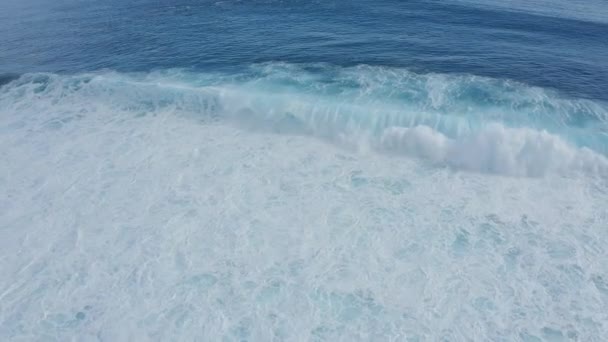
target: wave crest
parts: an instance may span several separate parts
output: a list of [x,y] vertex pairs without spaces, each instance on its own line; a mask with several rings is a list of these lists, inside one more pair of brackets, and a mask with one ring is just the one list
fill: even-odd
[[359,145],[369,145],[375,149],[424,159],[432,163],[465,170],[521,176],[541,176],[550,172],[566,173],[574,171],[608,174],[608,106],[602,103],[579,99],[566,99],[553,92],[512,82],[465,75],[416,74],[404,69],[364,66],[342,68],[319,64],[305,66],[280,63],[252,65],[246,70],[229,73],[194,73],[181,70],[170,70],[139,74],[125,74],[110,72],[75,75],[27,74],[0,87],[0,114],[23,120],[58,120],[89,115],[120,115],[122,120],[166,113],[234,124],[250,129],[285,134],[300,134],[313,136],[340,143],[355,142]]
[[441,164],[460,169],[517,176],[540,176],[550,173],[567,173],[575,171],[581,171],[599,174],[608,174],[608,159],[587,148],[576,148],[570,145],[560,138],[545,131],[538,131],[526,128],[520,129],[507,128],[499,124],[490,124],[475,134],[455,139],[451,139],[427,126],[418,126],[410,128],[392,127],[385,131],[381,139],[381,146],[392,152],[414,156],[426,159],[436,164]]

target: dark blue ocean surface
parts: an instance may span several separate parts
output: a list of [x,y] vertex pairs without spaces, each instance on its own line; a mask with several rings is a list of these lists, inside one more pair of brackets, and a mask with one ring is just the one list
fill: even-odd
[[0,341],[591,341],[604,342],[608,333],[608,2],[604,0],[291,1],[123,0],[0,0]]
[[608,100],[608,4],[603,1],[558,1],[514,2],[509,7],[500,1],[397,1],[393,0],[371,1],[364,0],[344,1],[223,1],[189,0],[162,1],[152,0],[114,1],[58,0],[4,0],[0,7],[0,71],[4,73],[20,73],[36,71],[73,73],[107,68],[122,71],[145,71],[167,68],[191,68],[201,70],[229,69],[253,63],[276,61],[295,63],[325,62],[341,66],[363,64],[405,67],[415,72],[465,73],[520,81],[533,85],[558,89],[572,96]]

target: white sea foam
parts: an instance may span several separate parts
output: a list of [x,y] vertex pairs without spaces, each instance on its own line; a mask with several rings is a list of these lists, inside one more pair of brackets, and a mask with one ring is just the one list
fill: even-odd
[[127,111],[127,115],[144,116],[163,111],[187,116],[196,120],[227,122],[249,130],[315,136],[329,141],[391,151],[428,160],[436,164],[473,171],[522,176],[541,176],[548,173],[586,172],[603,175],[607,173],[608,160],[604,155],[608,150],[608,111],[604,105],[584,100],[566,100],[544,90],[523,85],[471,76],[419,75],[398,69],[390,70],[368,67],[324,70],[331,78],[320,72],[314,73],[290,64],[263,64],[245,73],[232,75],[210,74],[190,74],[178,71],[137,75],[111,73],[70,76],[43,74],[26,75],[4,88],[0,94],[0,104],[9,110],[28,110],[32,112],[58,112],[58,121],[71,120],[100,109]]
[[518,129],[508,128],[498,124],[491,124],[472,135],[451,139],[440,133],[426,126],[418,126],[411,128],[392,127],[387,129],[381,139],[382,146],[392,151],[427,159],[436,164],[445,164],[452,167],[481,172],[486,172],[520,176],[541,176],[547,173],[566,173],[576,171],[582,171],[598,174],[608,175],[608,159],[586,148],[574,148],[557,136],[546,132],[523,128]]
[[[605,309],[608,302],[607,193],[603,154],[578,145],[575,128],[562,126],[563,135],[534,128],[511,127],[503,122],[459,119],[435,124],[444,114],[407,108],[407,100],[375,102],[381,95],[353,97],[352,91],[364,92],[354,86],[318,93],[324,82],[300,78],[309,88],[270,73],[274,80],[255,89],[255,81],[226,81],[234,76],[178,74],[27,75],[0,90],[0,296],[0,340],[101,340],[105,341],[152,340],[262,341],[273,340],[526,340],[560,340],[601,341],[608,333]],[[369,146],[368,154],[340,147],[350,141]],[[487,172],[543,177],[489,176]]]

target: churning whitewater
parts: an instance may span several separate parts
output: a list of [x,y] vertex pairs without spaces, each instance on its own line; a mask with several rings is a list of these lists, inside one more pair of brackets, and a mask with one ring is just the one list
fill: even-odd
[[599,341],[607,335],[608,259],[608,186],[608,107],[602,102],[561,96],[558,92],[513,82],[467,75],[419,74],[400,68],[364,66],[340,67],[322,64],[263,63],[232,72],[199,72],[172,70],[141,73],[102,72],[75,74],[29,73],[15,78],[0,87],[0,188],[5,196],[0,197],[0,336],[7,340],[220,340],[227,341],[336,340],[419,341],[431,340],[560,341]]
[[[141,74],[102,73],[67,76],[48,74],[27,74],[3,87],[1,101],[7,110],[20,113],[28,106],[31,112],[42,111],[54,113],[53,117],[36,118],[50,124],[61,125],[67,120],[79,119],[96,111],[127,111],[129,116],[155,115],[161,112],[171,112],[205,123],[214,122],[234,125],[248,131],[309,136],[355,149],[369,149],[420,158],[436,166],[517,176],[541,176],[548,172],[568,173],[580,171],[598,175],[608,175],[608,105],[591,101],[561,98],[553,92],[516,83],[466,75],[452,76],[438,74],[418,75],[403,69],[363,66],[348,68],[339,68],[321,64],[300,66],[281,63],[252,65],[246,71],[230,74],[213,73],[195,74],[178,70]],[[16,117],[17,125],[25,119]]]

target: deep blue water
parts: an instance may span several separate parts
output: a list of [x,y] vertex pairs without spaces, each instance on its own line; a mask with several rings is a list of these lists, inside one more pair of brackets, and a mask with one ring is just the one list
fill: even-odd
[[510,7],[499,1],[397,1],[393,0],[373,1],[362,0],[348,1],[226,1],[188,0],[166,1],[140,0],[131,1],[41,0],[4,0],[0,6],[0,73],[20,73],[37,71],[70,73],[104,69],[124,71],[145,71],[170,68],[191,68],[197,70],[233,69],[253,63],[276,61],[295,63],[325,62],[341,66],[363,64],[404,67],[418,72],[464,73],[520,81],[533,85],[558,89],[569,95],[608,101],[608,3],[589,0],[581,10],[581,3],[562,1],[533,1],[521,8],[514,1]]
[[0,341],[590,341],[605,342],[608,331],[608,2],[604,0],[411,0],[293,1],[121,0],[0,0]]

